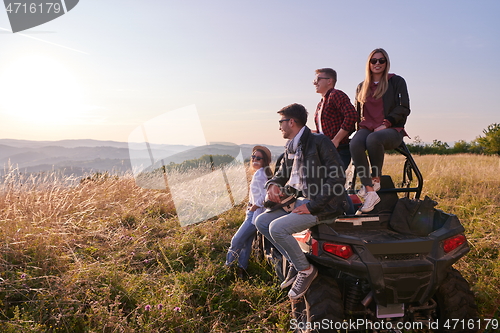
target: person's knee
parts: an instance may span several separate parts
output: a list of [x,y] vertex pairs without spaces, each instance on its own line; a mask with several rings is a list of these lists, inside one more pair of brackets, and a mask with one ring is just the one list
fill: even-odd
[[366,142],[366,146],[368,151],[379,149],[381,147],[383,147],[383,144],[380,139],[375,135],[369,135],[367,138]]
[[350,148],[351,157],[354,158],[355,158],[360,154],[364,154],[366,147],[363,145],[355,145],[351,143]]
[[278,240],[282,239],[287,235],[280,223],[276,223],[273,221],[274,222],[269,225],[269,233],[273,239]]
[[268,219],[267,218],[266,213],[263,213],[258,216],[255,221],[255,226],[258,231],[262,233],[262,231],[266,231],[268,229],[269,225]]

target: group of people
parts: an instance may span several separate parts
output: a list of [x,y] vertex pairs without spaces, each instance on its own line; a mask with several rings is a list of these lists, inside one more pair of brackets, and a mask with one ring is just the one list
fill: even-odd
[[[397,148],[406,134],[404,127],[410,111],[408,93],[405,80],[400,76],[390,73],[390,60],[386,51],[380,48],[372,51],[367,59],[365,80],[358,85],[354,106],[345,93],[336,89],[337,73],[331,68],[318,69],[313,83],[321,97],[314,116],[315,130],[309,129],[306,125],[308,113],[304,106],[297,104],[288,105],[279,111],[279,128],[287,142],[283,157],[277,165],[274,173],[270,171],[271,153],[265,146],[255,146],[251,158],[251,167],[254,172],[251,182],[246,219],[233,237],[227,254],[226,265],[231,267],[238,260],[238,275],[242,276],[247,268],[253,240],[258,229],[292,265],[281,287],[285,288],[292,286],[288,294],[291,299],[297,299],[303,296],[318,273],[317,268],[309,262],[295,239],[293,234],[317,225],[323,220],[344,214],[352,209],[352,203],[344,190],[345,180],[345,170],[352,160],[362,185],[357,194],[365,200],[356,214],[369,213],[380,200],[377,191],[381,188],[380,181],[385,150]],[[280,203],[285,193],[292,190],[297,198],[291,211],[281,208],[264,210],[266,195],[271,202]],[[354,136],[348,139],[356,129]]]

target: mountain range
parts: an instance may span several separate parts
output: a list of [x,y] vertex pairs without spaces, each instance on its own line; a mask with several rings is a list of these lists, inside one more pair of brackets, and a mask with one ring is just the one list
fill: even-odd
[[[143,143],[132,143],[112,141],[103,141],[87,139],[77,140],[43,141],[38,141],[7,139],[0,139],[0,173],[3,174],[13,168],[25,173],[33,173],[53,171],[57,171],[67,175],[81,176],[99,172],[107,172],[115,174],[120,174],[132,171],[132,165],[137,165],[137,161],[142,160],[145,164],[150,161],[151,157],[164,159],[167,164],[171,162],[178,163],[191,158],[197,158],[204,154],[221,154],[228,153],[232,155],[240,153],[237,148],[240,148],[244,159],[249,159],[254,145],[246,144],[237,146],[233,145],[215,144],[204,147],[185,146],[181,145],[151,144],[147,146]],[[267,145],[275,158],[283,152],[283,146],[273,146]],[[133,159],[131,164],[131,155]]]

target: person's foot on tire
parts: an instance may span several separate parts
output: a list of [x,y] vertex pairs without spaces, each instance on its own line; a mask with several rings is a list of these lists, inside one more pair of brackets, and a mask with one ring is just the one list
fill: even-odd
[[311,265],[309,269],[303,271],[299,271],[291,289],[288,294],[290,299],[294,300],[298,299],[304,295],[313,281],[318,275],[318,271],[315,266]]

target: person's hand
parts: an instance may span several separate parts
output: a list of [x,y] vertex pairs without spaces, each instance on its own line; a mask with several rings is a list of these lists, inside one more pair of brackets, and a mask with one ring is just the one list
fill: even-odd
[[375,132],[388,128],[386,126],[382,124],[383,125],[381,125],[378,127],[374,129],[374,133]]
[[255,212],[259,207],[260,206],[253,204],[255,205],[252,205],[249,209],[250,211]]
[[338,147],[340,143],[339,140],[336,140],[335,137],[332,141],[333,145],[334,143],[335,148],[339,148]]
[[268,187],[267,191],[268,197],[270,201],[278,203],[281,201],[280,197],[281,193],[281,190],[279,186],[274,184],[272,184]]
[[306,205],[304,204],[300,206],[295,208],[293,211],[292,209],[292,213],[295,213],[300,215],[305,214],[310,214],[310,213]]

